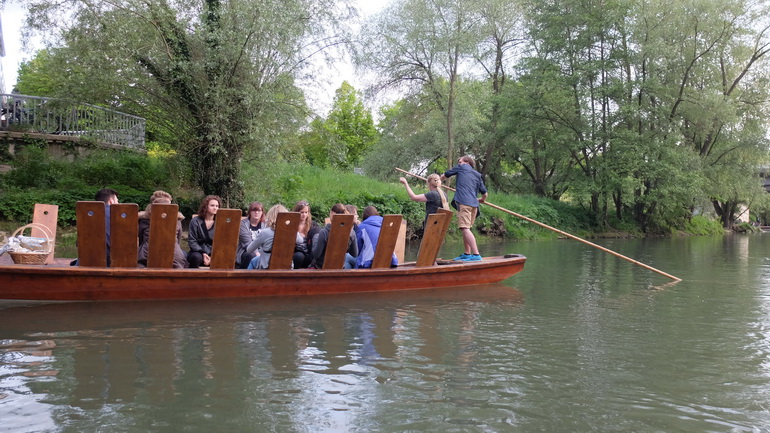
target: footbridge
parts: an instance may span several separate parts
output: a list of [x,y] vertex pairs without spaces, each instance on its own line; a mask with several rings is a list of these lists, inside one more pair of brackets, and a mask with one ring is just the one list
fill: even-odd
[[145,152],[145,128],[146,122],[144,118],[89,104],[53,98],[13,94],[0,94],[0,138],[6,137],[9,142],[27,139],[43,139],[52,144],[69,144],[75,147],[81,147],[85,144],[111,148],[122,148]]

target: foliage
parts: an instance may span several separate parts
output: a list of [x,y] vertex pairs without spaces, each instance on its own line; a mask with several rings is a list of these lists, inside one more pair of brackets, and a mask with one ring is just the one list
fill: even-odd
[[474,23],[477,19],[477,14],[470,6],[473,2],[458,2],[450,0],[439,0],[427,2],[419,0],[400,0],[393,3],[365,24],[360,34],[360,42],[357,48],[356,61],[358,65],[375,71],[381,78],[374,87],[374,91],[407,86],[413,95],[421,92],[428,97],[423,100],[442,114],[443,132],[447,161],[453,161],[456,150],[455,110],[459,91],[457,86],[461,78],[461,71],[471,59],[475,49]]
[[21,188],[31,188],[46,189],[55,187],[63,176],[66,167],[65,163],[52,159],[46,150],[36,146],[25,146],[18,150],[11,164],[12,170],[5,175],[6,179],[6,183]]
[[[298,200],[309,200],[314,221],[322,222],[333,204],[338,202],[357,205],[360,213],[368,204],[377,207],[381,214],[396,213],[404,215],[407,221],[408,236],[415,236],[424,219],[424,205],[410,200],[401,185],[394,182],[386,183],[352,173],[295,163],[276,162],[269,171],[249,164],[244,167],[246,192],[249,201],[261,201],[267,208],[279,202],[291,208]],[[62,226],[75,224],[74,206],[77,200],[91,200],[100,187],[110,187],[119,190],[121,202],[136,202],[143,208],[154,189],[165,189],[172,193],[182,213],[189,216],[196,212],[202,196],[199,191],[181,189],[160,184],[145,183],[144,177],[154,177],[151,167],[163,173],[162,161],[148,161],[143,168],[128,155],[117,154],[115,163],[105,156],[95,157],[93,163],[77,160],[70,165],[62,164],[62,178],[54,188],[39,189],[9,185],[10,176],[3,176],[6,185],[0,198],[0,219],[23,223],[29,221],[35,203],[59,204],[59,221]],[[496,205],[577,236],[585,236],[598,229],[593,223],[590,215],[581,207],[537,196],[509,195],[492,190],[490,195]],[[481,217],[477,221],[478,233],[517,239],[537,239],[558,236],[554,232],[495,209],[483,205]],[[719,223],[700,216],[691,219],[685,230],[697,234],[721,232]],[[140,168],[119,175],[115,178],[127,183],[89,184],[96,179],[106,179],[108,174],[120,165],[121,160]],[[95,171],[88,182],[77,177],[89,170]],[[18,163],[17,169],[31,169],[34,165]],[[449,236],[457,236],[456,230],[450,229]],[[131,172],[136,173],[136,179],[128,177]],[[634,228],[619,226],[621,230]],[[416,186],[417,193],[424,187]],[[39,151],[31,147],[31,153]]]
[[[422,175],[431,172],[442,172],[447,169],[446,150],[446,140],[444,129],[446,120],[442,112],[426,101],[430,96],[425,92],[421,92],[408,98],[399,100],[391,105],[383,107],[379,124],[381,135],[376,147],[372,148],[365,156],[363,166],[368,173],[377,178],[385,180],[396,180],[400,175],[394,171],[395,167],[410,170]],[[483,135],[483,100],[479,99],[480,83],[462,81],[457,83],[457,104],[454,124],[458,127],[455,136],[455,150],[456,154],[476,153],[479,149],[479,137]]]
[[[755,175],[768,163],[770,143],[766,136],[770,96],[768,3],[737,0],[659,3],[612,0],[596,3],[573,0],[488,0],[448,1],[396,0],[363,25],[353,51],[360,73],[374,73],[369,91],[395,91],[395,101],[381,110],[378,142],[367,141],[371,131],[357,92],[343,85],[338,92],[334,109],[327,119],[316,118],[307,128],[307,110],[297,85],[302,55],[326,47],[313,37],[330,36],[326,44],[337,44],[352,26],[338,25],[348,9],[334,1],[306,2],[190,0],[102,2],[31,0],[29,29],[63,37],[59,47],[41,54],[26,65],[23,78],[56,73],[52,82],[21,80],[32,88],[46,88],[147,117],[150,141],[183,157],[188,162],[177,164],[175,178],[190,172],[204,192],[219,192],[238,207],[243,189],[278,202],[317,192],[324,208],[335,200],[366,201],[352,193],[360,186],[335,171],[321,175],[303,165],[335,168],[364,167],[367,176],[394,182],[396,166],[422,174],[443,170],[454,162],[453,154],[473,153],[489,187],[502,194],[531,194],[564,202],[584,216],[590,230],[637,230],[647,234],[666,234],[688,229],[693,214],[707,203],[728,229],[744,207],[766,209]],[[518,233],[520,225],[492,212],[480,221],[485,231]],[[72,21],[49,20],[57,6],[79,5]],[[46,32],[54,22],[68,24],[62,33]],[[44,175],[24,182],[51,182]],[[557,217],[536,206],[546,220]]]
[[19,66],[17,82],[15,88],[19,94],[37,96],[49,96],[56,94],[57,84],[57,78],[60,78],[62,74],[58,71],[58,65],[54,62],[57,58],[51,53],[56,50],[50,49],[43,49],[38,51],[30,61],[22,62]]
[[[175,158],[155,158],[130,152],[104,151],[95,151],[84,157],[75,158],[72,162],[52,158],[45,149],[35,145],[20,146],[11,162],[11,170],[0,177],[2,188],[0,196],[0,219],[24,222],[30,219],[35,202],[59,205],[59,221],[61,225],[75,224],[75,202],[79,200],[92,200],[99,189],[107,187],[117,190],[121,201],[138,203],[142,206],[146,205],[153,191],[163,189],[172,192],[181,191],[181,182],[173,175]],[[193,199],[196,211],[200,195],[196,192]],[[177,201],[182,205],[182,197],[177,197]]]
[[[241,204],[243,196],[240,169],[244,156],[271,150],[270,134],[265,133],[272,125],[285,124],[297,131],[306,112],[302,96],[294,84],[307,57],[340,42],[338,21],[350,15],[345,2],[322,0],[313,2],[268,0],[256,2],[237,0],[225,2],[219,0],[83,1],[58,2],[49,0],[28,1],[28,31],[62,35],[62,46],[56,53],[61,63],[69,65],[61,90],[87,98],[92,102],[123,106],[123,110],[153,119],[154,131],[173,129],[176,136],[175,146],[189,160],[196,183],[206,192],[223,196],[225,204]],[[64,15],[73,19],[55,19]]]
[[696,215],[685,223],[684,232],[694,235],[700,235],[700,236],[721,234],[724,233],[724,229],[718,220],[707,218],[701,215]]
[[340,168],[352,168],[360,161],[362,154],[376,142],[377,136],[371,113],[365,109],[359,94],[346,80],[335,93],[333,106],[325,122],[324,127],[333,138],[343,144],[342,148],[344,152],[341,160],[336,165]]
[[[383,111],[381,146],[368,154],[365,168],[385,180],[398,157],[402,164],[422,172],[438,160],[437,148],[450,142],[450,154],[464,146],[455,137],[464,129],[473,131],[465,149],[475,156],[490,186],[503,191],[535,194],[556,199],[567,197],[586,209],[599,227],[631,223],[650,235],[681,230],[698,203],[709,200],[727,228],[732,224],[741,206],[757,201],[756,174],[767,161],[770,144],[766,138],[770,81],[766,59],[770,48],[767,2],[749,3],[739,0],[663,4],[615,0],[607,2],[474,0],[451,6],[441,1],[428,4],[417,0],[400,0],[364,27],[366,47],[360,53],[359,64],[379,74],[372,88],[409,84],[411,93]],[[448,110],[450,98],[455,97],[457,112]],[[455,122],[463,118],[471,120],[460,129]],[[437,122],[435,109],[446,122]]]

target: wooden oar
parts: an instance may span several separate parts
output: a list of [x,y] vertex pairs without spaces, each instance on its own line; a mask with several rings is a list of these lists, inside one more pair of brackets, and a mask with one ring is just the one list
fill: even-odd
[[[574,239],[585,244],[601,250],[640,266],[652,271],[668,277],[676,282],[681,281],[681,279],[665,272],[623,255],[591,242],[548,225],[533,219],[485,201],[483,204],[499,210],[524,220],[540,226],[558,233],[569,238]],[[426,181],[427,179],[415,174],[406,171],[396,167],[396,170],[403,173],[422,180]],[[455,191],[455,189],[448,186],[442,185],[447,190]]]

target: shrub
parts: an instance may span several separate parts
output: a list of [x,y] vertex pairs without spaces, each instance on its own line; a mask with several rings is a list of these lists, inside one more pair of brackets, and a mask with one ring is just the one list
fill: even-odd
[[44,189],[56,187],[58,183],[66,174],[66,170],[65,163],[55,160],[44,149],[34,146],[23,146],[16,154],[11,163],[12,170],[5,175],[5,183],[11,186],[22,188],[37,188]]
[[719,221],[712,218],[708,218],[701,215],[695,215],[690,220],[685,223],[685,231],[690,234],[697,235],[705,235],[722,234],[724,233],[724,229]]

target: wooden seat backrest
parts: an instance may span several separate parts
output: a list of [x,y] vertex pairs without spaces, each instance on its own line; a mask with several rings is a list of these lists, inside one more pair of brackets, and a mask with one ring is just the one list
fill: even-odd
[[106,254],[106,234],[105,203],[101,201],[77,201],[76,206],[78,261],[79,266],[107,267]]
[[[58,205],[44,204],[37,203],[34,207],[32,222],[46,226],[49,230],[52,237],[50,244],[51,248],[50,254],[46,260],[46,264],[52,263],[54,259],[58,218]],[[31,231],[31,236],[45,238],[45,234],[43,234],[43,230],[33,227]]]
[[110,205],[110,230],[111,234],[110,239],[110,267],[132,268],[137,266],[138,244],[138,205],[133,203],[120,203]]
[[[454,212],[448,209],[439,208],[436,213],[447,214],[448,216],[449,217],[445,219],[445,227],[443,228],[444,236],[446,233],[451,223],[452,219],[454,216]],[[443,242],[443,237],[442,239],[442,244]]]
[[343,269],[346,255],[348,249],[350,234],[353,229],[353,224],[354,216],[350,214],[334,214],[331,219],[331,228],[327,242],[324,258],[323,269]]
[[291,269],[295,249],[297,232],[300,220],[300,212],[282,212],[278,214],[269,266],[269,269]]
[[151,204],[150,229],[147,264],[147,268],[173,268],[175,246],[177,239],[177,225],[178,205],[174,204]]
[[394,253],[395,253],[398,259],[399,263],[404,263],[405,261],[406,241],[407,223],[404,218],[401,222],[397,241]]
[[398,240],[401,227],[401,223],[403,219],[402,215],[384,215],[377,245],[372,264],[372,268],[389,268],[391,265],[392,257]]
[[416,263],[416,266],[430,266],[434,265],[438,256],[439,250],[443,242],[448,226],[447,220],[451,219],[451,212],[447,213],[440,213],[430,214],[426,223]]
[[240,209],[219,209],[216,215],[215,226],[215,235],[213,240],[211,261],[210,266],[211,269],[234,269],[239,239],[239,234],[242,212]]

